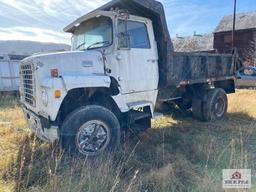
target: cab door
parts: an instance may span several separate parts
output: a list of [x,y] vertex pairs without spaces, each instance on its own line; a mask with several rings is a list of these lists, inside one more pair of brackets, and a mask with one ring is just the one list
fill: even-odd
[[118,27],[118,46],[117,57],[119,68],[119,77],[118,79],[121,86],[121,90],[122,94],[126,94],[140,92],[151,91],[157,89],[159,77],[158,76],[158,60],[157,49],[156,44],[154,38],[154,34],[151,21],[150,22],[142,21],[122,20],[118,20],[117,29]]

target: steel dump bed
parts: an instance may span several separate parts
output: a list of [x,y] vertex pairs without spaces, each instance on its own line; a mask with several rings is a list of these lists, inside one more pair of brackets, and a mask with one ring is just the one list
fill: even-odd
[[235,70],[234,60],[233,56],[229,54],[221,54],[199,53],[183,53],[173,52],[173,66],[169,69],[168,76],[168,81],[173,85],[182,85],[200,83],[217,81],[221,81],[234,78]]

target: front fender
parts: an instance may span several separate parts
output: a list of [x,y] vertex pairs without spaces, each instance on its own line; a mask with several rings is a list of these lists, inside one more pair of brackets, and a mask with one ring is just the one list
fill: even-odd
[[90,75],[86,76],[64,76],[62,77],[64,82],[65,87],[67,91],[78,88],[95,87],[104,87],[109,88],[111,83],[111,81],[110,77],[103,75]]
[[42,87],[50,89],[52,88],[53,89],[57,87],[60,88],[59,86],[62,85],[63,87],[67,92],[73,89],[79,88],[94,87],[104,87],[109,88],[111,83],[111,81],[110,77],[102,75],[89,75],[87,76],[63,76],[59,78],[46,78],[42,81],[41,86]]
[[[57,78],[45,78],[41,84],[41,88],[47,90],[49,97],[49,104],[46,106],[40,104],[40,108],[39,110],[43,116],[49,116],[51,121],[55,121],[61,105],[63,101],[67,95],[69,91],[74,89],[81,88],[95,88],[100,87],[109,88],[111,84],[111,80],[110,77],[102,75],[98,75],[76,76],[66,76],[68,75]],[[55,90],[61,90],[62,93],[60,98],[55,98],[54,95]]]

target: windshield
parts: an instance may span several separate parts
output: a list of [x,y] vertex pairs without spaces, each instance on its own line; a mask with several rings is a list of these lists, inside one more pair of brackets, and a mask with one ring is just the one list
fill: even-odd
[[84,50],[88,48],[98,48],[107,46],[111,44],[112,44],[113,31],[112,30],[112,20],[108,17],[101,16],[101,17],[94,18],[84,22],[76,29],[73,35],[72,42],[72,50]]

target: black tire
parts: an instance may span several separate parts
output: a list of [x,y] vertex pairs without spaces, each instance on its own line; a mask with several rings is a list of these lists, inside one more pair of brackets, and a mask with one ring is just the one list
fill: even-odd
[[203,105],[203,101],[201,99],[195,98],[194,98],[192,102],[192,110],[194,118],[199,120],[202,121],[203,119],[203,113],[202,109]]
[[[104,107],[95,105],[91,105],[89,106],[81,107],[73,112],[67,117],[63,123],[61,131],[61,136],[60,143],[62,148],[69,153],[78,155],[83,157],[88,156],[97,156],[106,151],[114,151],[120,143],[121,132],[120,134],[120,123],[116,117],[111,111]],[[89,148],[90,145],[95,151],[87,149],[85,151],[85,146]],[[99,131],[101,132],[101,135],[98,135]],[[98,148],[94,148],[96,144]],[[89,131],[88,129],[94,129]],[[88,133],[88,131],[92,133]],[[101,144],[97,143],[100,142]]]
[[203,120],[207,122],[217,120],[222,120],[226,114],[227,113],[228,103],[228,99],[226,93],[223,89],[217,88],[215,89],[213,89],[207,92],[207,99],[205,103],[204,101],[203,108]]

